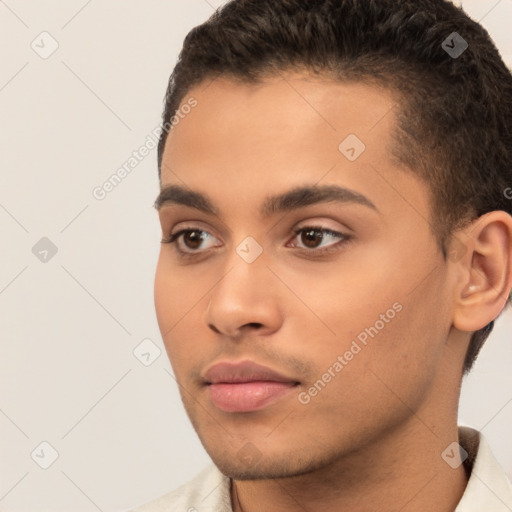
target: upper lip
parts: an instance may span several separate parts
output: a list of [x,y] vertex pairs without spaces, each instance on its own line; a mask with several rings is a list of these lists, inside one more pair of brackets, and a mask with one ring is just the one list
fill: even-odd
[[225,383],[237,383],[257,381],[264,381],[287,382],[296,383],[297,381],[281,374],[265,366],[256,363],[252,361],[234,362],[225,361],[214,364],[205,372],[204,379],[206,384]]

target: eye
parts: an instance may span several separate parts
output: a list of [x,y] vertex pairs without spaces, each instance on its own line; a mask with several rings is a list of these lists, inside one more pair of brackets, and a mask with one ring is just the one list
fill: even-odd
[[[160,243],[169,244],[176,243],[176,250],[181,255],[192,255],[198,252],[198,250],[204,242],[215,238],[204,230],[196,229],[182,229],[175,233],[171,234],[169,238],[163,238]],[[205,248],[207,249],[215,245]]]
[[[350,240],[350,236],[344,234],[321,226],[305,226],[293,231],[296,239],[300,234],[300,245],[292,244],[292,246],[310,253],[323,253],[338,250],[340,245],[343,245]],[[195,228],[185,228],[172,234],[167,238],[162,238],[161,243],[166,244],[176,244],[176,251],[180,257],[186,257],[196,255],[218,245],[213,243],[214,237],[209,233],[203,230]],[[339,242],[322,246],[322,243],[327,239],[339,240]],[[204,242],[211,242],[209,246],[203,246]]]
[[[350,240],[349,236],[339,232],[320,226],[304,226],[294,231],[296,238],[300,235],[299,241],[303,245],[293,245],[293,247],[297,247],[301,249],[305,249],[309,252],[314,252],[321,253],[338,249],[340,245],[342,245]],[[334,243],[324,246],[320,244],[328,239],[341,240],[337,243]]]

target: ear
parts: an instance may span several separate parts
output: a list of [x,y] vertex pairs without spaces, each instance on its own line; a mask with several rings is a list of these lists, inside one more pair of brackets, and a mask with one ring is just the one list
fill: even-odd
[[459,258],[450,258],[456,267],[457,275],[457,283],[454,289],[454,298],[455,302],[453,324],[457,329],[470,332],[479,330],[498,317],[506,303],[512,286],[512,216],[501,210],[487,213],[477,219],[453,237],[448,251],[452,255],[459,255]]

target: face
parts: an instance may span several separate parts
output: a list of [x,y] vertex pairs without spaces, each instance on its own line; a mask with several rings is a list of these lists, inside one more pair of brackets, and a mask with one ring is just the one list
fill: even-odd
[[[159,213],[163,237],[174,241],[162,244],[155,277],[155,303],[158,322],[188,416],[210,457],[226,475],[240,479],[273,478],[307,473],[365,451],[409,422],[412,416],[431,407],[443,377],[440,362],[449,357],[446,339],[451,325],[448,270],[426,220],[430,218],[427,186],[410,173],[393,165],[390,160],[391,134],[395,125],[394,99],[389,92],[357,83],[338,83],[291,74],[256,85],[241,85],[223,78],[193,88],[182,103],[194,104],[170,131],[163,157],[161,181],[162,190],[175,185],[204,196],[203,201],[175,190],[162,195]],[[259,372],[218,372],[214,385],[210,367],[222,362],[259,364],[282,376],[279,384]],[[226,382],[237,374],[239,383]]]

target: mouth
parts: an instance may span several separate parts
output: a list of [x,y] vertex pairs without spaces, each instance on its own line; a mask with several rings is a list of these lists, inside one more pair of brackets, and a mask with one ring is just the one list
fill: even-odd
[[204,378],[210,399],[215,406],[225,412],[248,412],[260,410],[282,399],[301,383],[280,373],[251,361],[245,361],[240,363],[224,362],[216,364],[207,371]]
[[249,382],[225,383],[208,384],[210,398],[216,407],[226,412],[248,412],[260,410],[268,406],[282,398],[298,385],[298,383],[292,383],[269,381],[253,381]]

